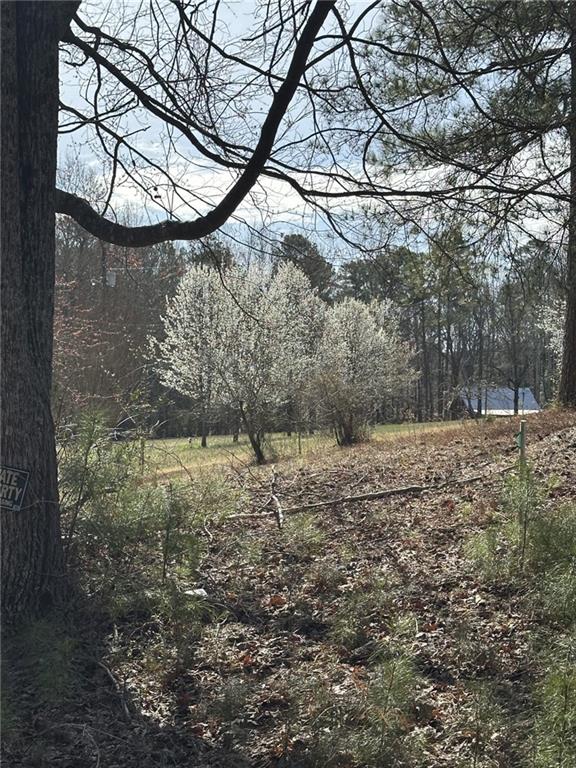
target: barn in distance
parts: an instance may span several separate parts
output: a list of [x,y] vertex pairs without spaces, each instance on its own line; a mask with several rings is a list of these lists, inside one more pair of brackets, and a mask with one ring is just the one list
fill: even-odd
[[461,390],[453,405],[453,410],[463,415],[467,414],[471,417],[490,416],[512,416],[516,414],[525,415],[539,412],[541,409],[531,390],[527,388],[520,388],[516,390],[506,387],[471,387]]

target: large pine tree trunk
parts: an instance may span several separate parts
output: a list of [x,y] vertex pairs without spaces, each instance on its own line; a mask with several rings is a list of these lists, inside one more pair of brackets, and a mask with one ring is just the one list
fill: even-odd
[[[78,3],[61,2],[2,2],[1,144],[2,360],[1,381],[2,413],[1,465],[29,474],[25,493],[21,483],[16,504],[8,505],[15,497],[4,483],[1,513],[2,539],[2,617],[6,624],[49,605],[62,594],[64,585],[62,547],[60,536],[55,443],[50,404],[55,254],[54,215],[54,195],[56,164],[58,93],[58,41]],[[2,478],[9,487],[12,474],[4,472]]]
[[567,265],[567,298],[563,354],[559,391],[559,400],[563,405],[576,407],[576,2],[571,2],[569,15],[571,30],[571,117],[569,129],[571,168],[570,185],[570,202]]

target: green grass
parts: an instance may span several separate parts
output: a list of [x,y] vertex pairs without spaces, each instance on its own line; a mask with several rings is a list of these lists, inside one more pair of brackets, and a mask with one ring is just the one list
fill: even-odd
[[[238,442],[234,443],[230,435],[208,437],[208,448],[201,448],[199,436],[189,442],[188,438],[158,439],[146,441],[145,456],[149,474],[174,475],[206,467],[248,464],[253,463],[253,453],[246,435],[240,435]],[[312,435],[302,435],[299,443],[298,436],[294,433],[290,438],[284,433],[274,433],[268,436],[265,451],[272,461],[296,459],[331,450],[338,450],[333,436],[326,432],[319,432]],[[440,429],[452,429],[460,427],[462,422],[428,422],[378,425],[372,431],[371,440],[375,442],[385,441],[405,435],[418,434]]]

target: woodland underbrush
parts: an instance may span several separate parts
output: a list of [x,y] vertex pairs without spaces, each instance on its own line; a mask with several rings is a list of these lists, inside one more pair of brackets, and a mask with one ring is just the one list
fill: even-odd
[[[429,464],[422,462],[422,438],[344,452],[339,460],[275,475],[275,489],[285,507],[304,506],[277,527],[269,506],[269,481],[266,473],[187,477],[175,483],[149,483],[138,444],[111,442],[97,420],[90,418],[75,439],[61,445],[61,481],[66,557],[76,585],[68,603],[6,641],[2,705],[4,761],[10,766],[267,766],[278,768],[439,768],[446,765],[479,768],[571,768],[576,763],[576,501],[571,490],[576,472],[576,428],[543,429],[533,463],[516,465],[501,424],[465,432],[436,436]],[[487,480],[424,494],[307,510],[306,503],[325,497],[344,497],[364,484],[400,486],[412,481],[432,486],[459,472],[477,477],[479,452],[483,451]]]
[[521,465],[504,482],[500,503],[490,526],[467,544],[468,553],[474,564],[488,581],[516,590],[521,596],[525,612],[534,617],[533,653],[540,671],[533,688],[533,709],[528,712],[528,765],[566,767],[576,765],[576,502],[561,503],[548,497],[557,482],[554,476],[538,482],[530,466]]

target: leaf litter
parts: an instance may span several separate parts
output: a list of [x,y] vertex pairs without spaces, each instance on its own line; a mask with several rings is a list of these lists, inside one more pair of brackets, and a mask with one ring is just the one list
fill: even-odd
[[[468,539],[491,524],[498,508],[504,474],[515,461],[514,419],[489,424],[468,423],[458,430],[400,437],[392,443],[374,443],[311,458],[302,466],[276,465],[275,491],[286,509],[388,488],[416,485],[431,486],[429,491],[340,504],[287,515],[280,531],[269,516],[224,520],[211,526],[200,574],[189,590],[209,608],[197,633],[178,643],[155,619],[120,627],[83,614],[82,633],[99,638],[100,658],[81,660],[81,681],[70,699],[50,702],[34,701],[25,667],[16,663],[7,673],[22,720],[3,747],[6,766],[102,766],[107,768],[161,766],[314,766],[411,765],[431,768],[462,765],[520,766],[534,683],[542,671],[533,650],[536,638],[554,633],[527,605],[519,585],[481,579],[464,552]],[[573,413],[547,412],[528,420],[528,457],[538,478],[554,478],[549,498],[576,501],[576,421]],[[260,512],[270,496],[267,468],[233,475],[250,495],[249,513]],[[378,748],[388,739],[393,750],[386,764],[365,756],[359,742],[378,727]],[[480,474],[484,480],[434,489],[436,485]]]

